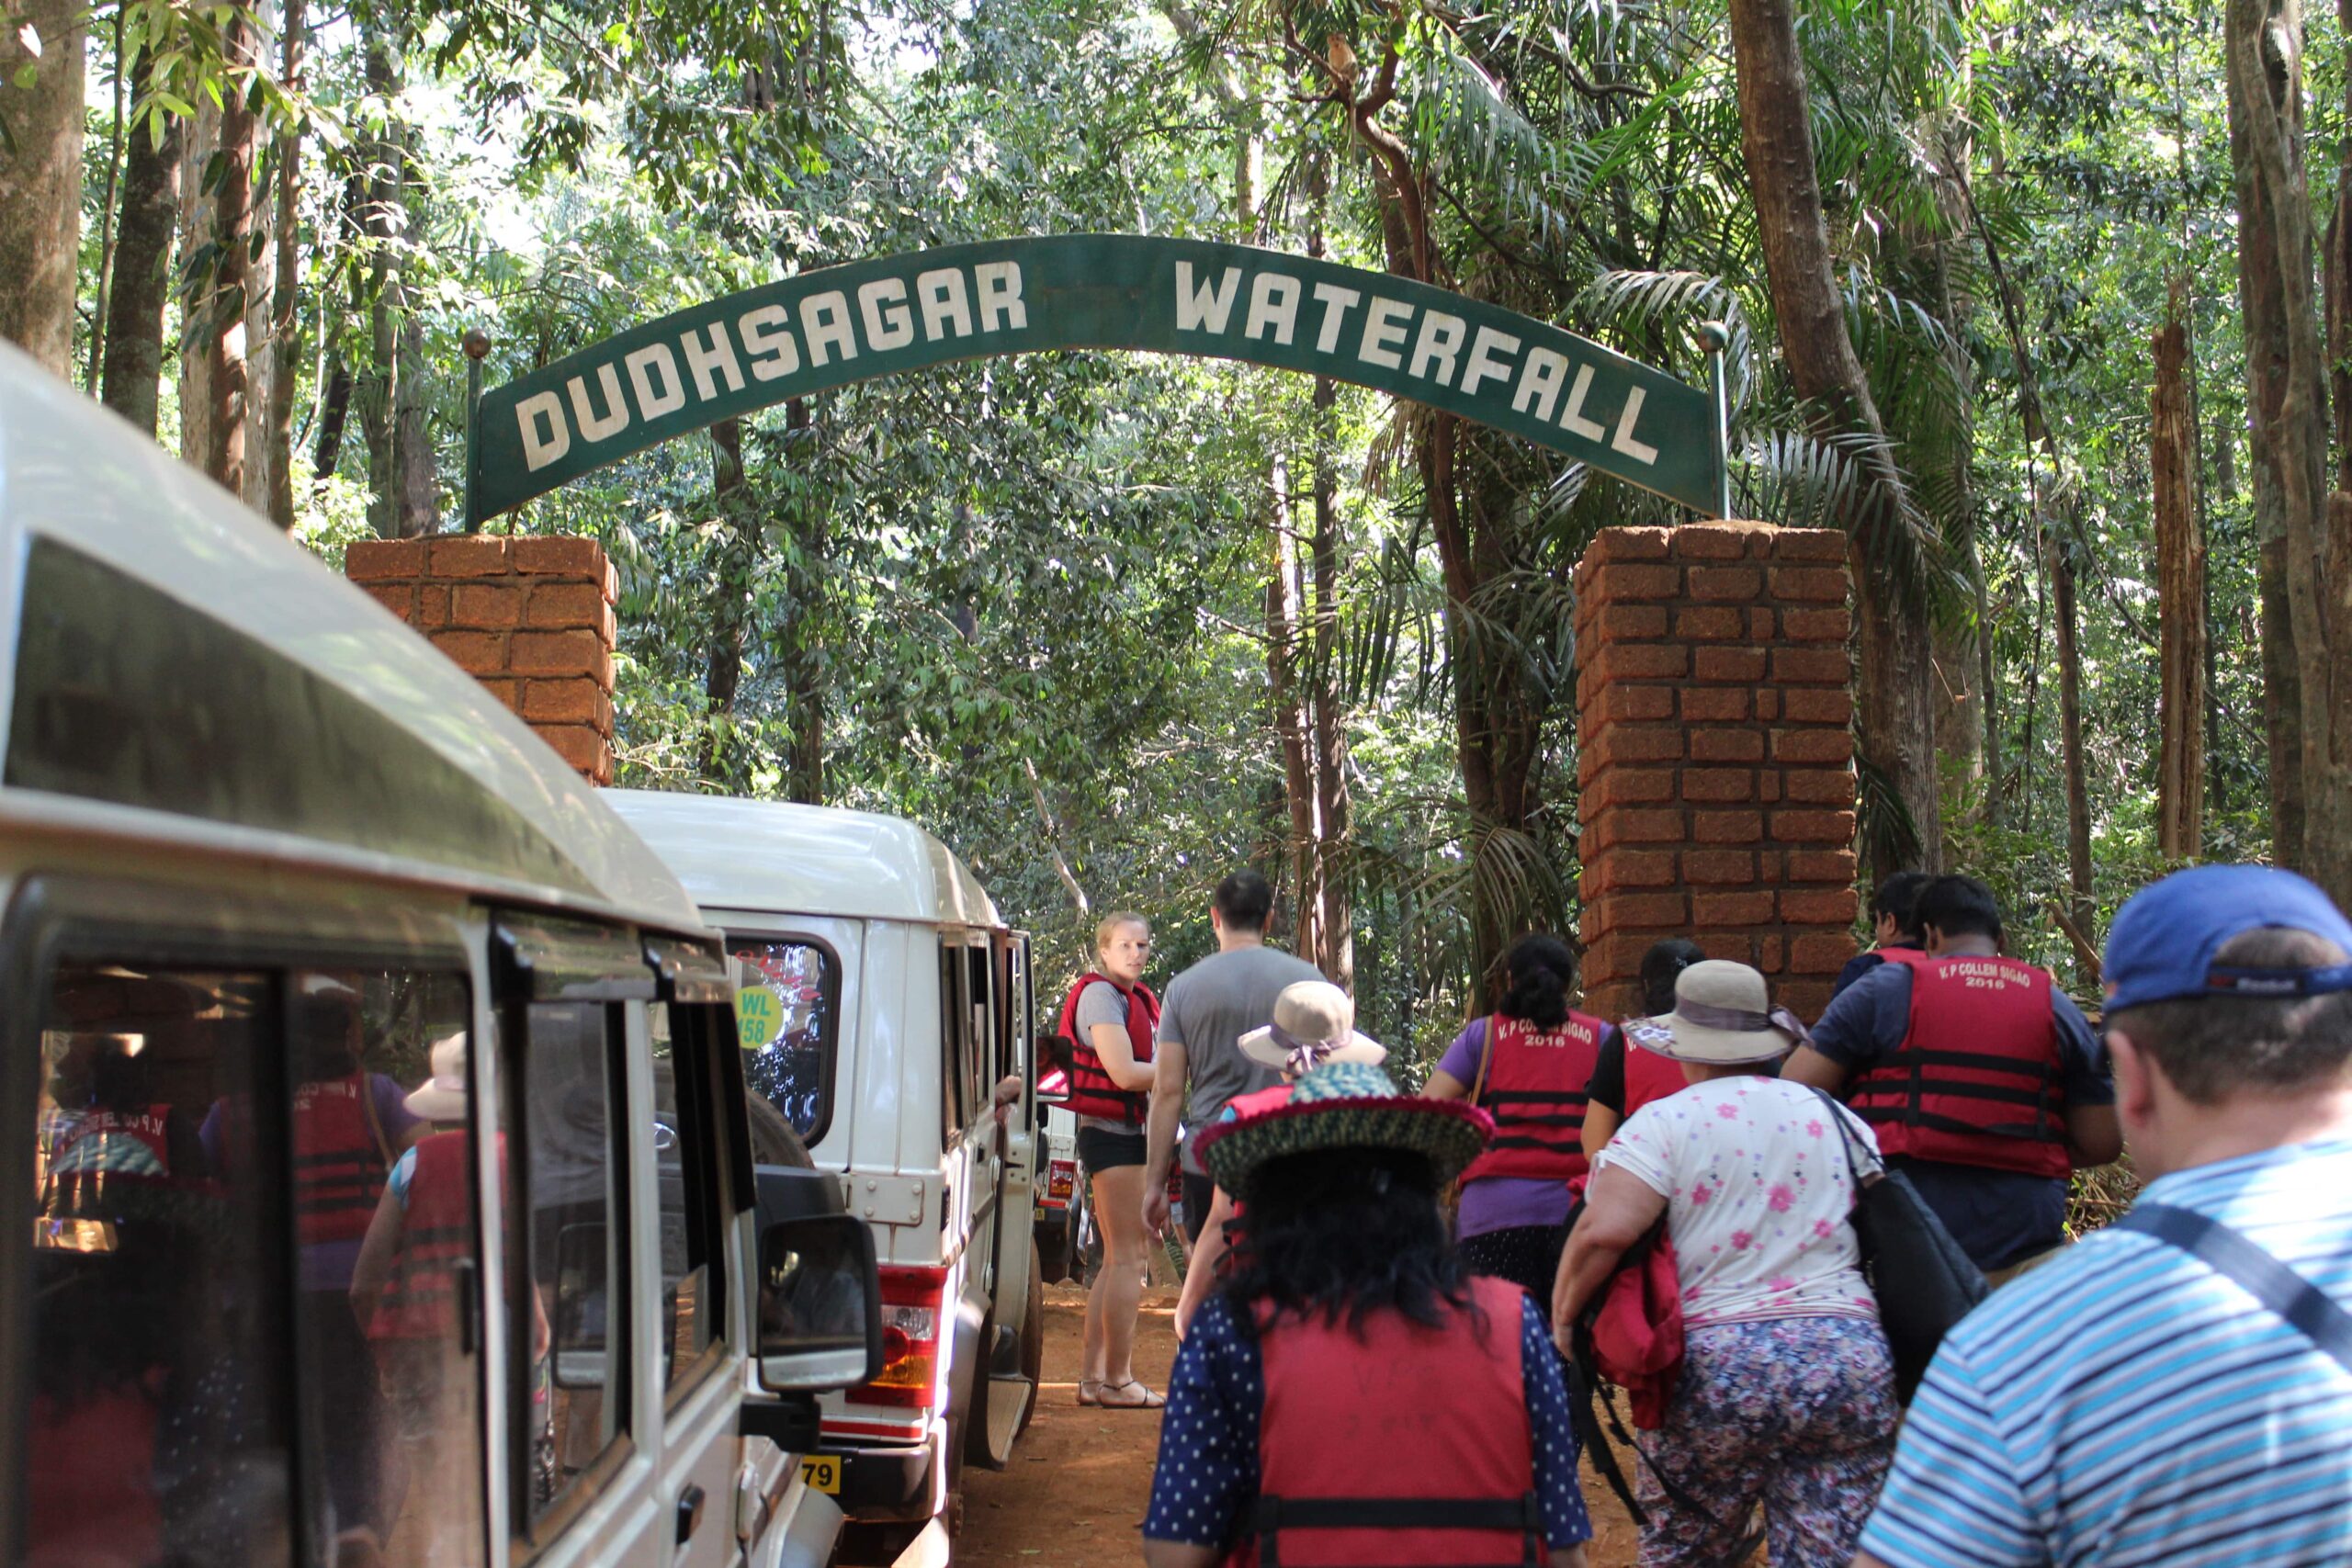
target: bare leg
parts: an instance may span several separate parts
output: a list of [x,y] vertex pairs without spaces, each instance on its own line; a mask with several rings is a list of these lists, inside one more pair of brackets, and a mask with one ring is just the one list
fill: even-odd
[[[1104,1258],[1089,1305],[1099,1305],[1102,1319],[1102,1377],[1107,1396],[1132,1380],[1132,1348],[1143,1280],[1147,1269],[1146,1237],[1140,1219],[1144,1168],[1137,1165],[1098,1173],[1094,1178],[1095,1218],[1104,1236]],[[1135,1403],[1130,1400],[1107,1399],[1107,1403]]]
[[[1080,1372],[1082,1403],[1089,1385],[1101,1384],[1104,1375],[1105,1344],[1103,1308],[1105,1285],[1111,1272],[1107,1259],[1089,1292],[1083,1321],[1082,1352]],[[1101,1225],[1102,1179],[1089,1175],[1095,1206],[1095,1224]],[[1078,1258],[1071,1261],[1074,1269],[1080,1267]]]

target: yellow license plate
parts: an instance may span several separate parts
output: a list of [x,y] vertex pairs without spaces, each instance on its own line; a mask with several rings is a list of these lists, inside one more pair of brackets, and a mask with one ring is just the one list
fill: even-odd
[[801,1462],[802,1473],[807,1485],[826,1495],[838,1495],[841,1489],[841,1461],[838,1456],[803,1457]]

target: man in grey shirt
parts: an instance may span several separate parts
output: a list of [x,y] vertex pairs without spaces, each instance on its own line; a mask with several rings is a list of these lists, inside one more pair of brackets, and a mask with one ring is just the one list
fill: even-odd
[[1264,933],[1274,897],[1265,877],[1245,869],[1225,877],[1214,894],[1211,917],[1220,949],[1170,982],[1157,1033],[1143,1213],[1146,1227],[1155,1237],[1164,1231],[1168,1218],[1167,1179],[1180,1116],[1189,1134],[1182,1158],[1187,1238],[1197,1241],[1214,1189],[1194,1154],[1198,1134],[1234,1097],[1279,1083],[1280,1072],[1254,1063],[1238,1049],[1239,1036],[1272,1021],[1274,1000],[1286,987],[1300,981],[1326,978],[1311,964],[1265,945]]

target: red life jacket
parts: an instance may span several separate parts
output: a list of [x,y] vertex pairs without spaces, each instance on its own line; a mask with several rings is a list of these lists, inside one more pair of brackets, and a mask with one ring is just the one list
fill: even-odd
[[413,1147],[413,1168],[406,1191],[403,1223],[390,1274],[367,1331],[374,1339],[436,1339],[455,1337],[458,1325],[458,1269],[473,1257],[475,1230],[469,1134],[462,1131],[434,1134]]
[[1488,1066],[1476,1102],[1491,1112],[1496,1122],[1493,1137],[1461,1178],[1465,1184],[1489,1178],[1508,1177],[1567,1181],[1585,1174],[1589,1166],[1579,1143],[1588,1100],[1586,1093],[1608,1025],[1599,1019],[1572,1010],[1556,1029],[1541,1032],[1526,1021],[1494,1015],[1489,1018]]
[[1282,1319],[1265,1325],[1260,1337],[1265,1393],[1259,1440],[1260,1493],[1254,1516],[1242,1521],[1243,1537],[1226,1561],[1233,1568],[1378,1568],[1432,1563],[1484,1568],[1541,1563],[1544,1551],[1521,1359],[1522,1292],[1506,1281],[1476,1277],[1469,1284],[1484,1321],[1464,1311],[1442,1328],[1430,1329],[1386,1310],[1367,1317],[1360,1337],[1341,1321]]
[[2000,955],[1934,957],[1913,951],[1887,950],[1883,957],[1912,971],[1909,1028],[1899,1048],[1873,1064],[1852,1085],[1849,1101],[1858,1115],[1873,1125],[1882,1153],[2061,1179],[2068,1175],[2060,1044],[2051,1009],[2052,982],[2046,971]]
[[[1143,1092],[1121,1089],[1111,1077],[1090,1041],[1078,1030],[1075,1020],[1080,1000],[1087,987],[1097,982],[1116,985],[1099,973],[1088,972],[1069,990],[1060,1011],[1056,1032],[1071,1043],[1070,1093],[1065,1106],[1075,1114],[1142,1124],[1147,1099]],[[1154,1036],[1159,1013],[1159,1000],[1148,987],[1139,983],[1125,993],[1128,1006],[1125,1024],[1135,1061],[1140,1065],[1152,1061]]]
[[1624,1102],[1623,1119],[1628,1119],[1643,1106],[1669,1097],[1690,1086],[1678,1061],[1634,1044],[1629,1041],[1625,1043]]
[[388,1174],[387,1157],[366,1100],[372,1089],[364,1072],[300,1085],[294,1089],[292,1106],[295,1211],[299,1241],[303,1245],[361,1239],[365,1235]]

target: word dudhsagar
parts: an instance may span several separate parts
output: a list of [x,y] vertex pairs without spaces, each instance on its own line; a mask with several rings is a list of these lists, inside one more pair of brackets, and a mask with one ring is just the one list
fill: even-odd
[[[1022,264],[1003,261],[943,267],[806,294],[796,304],[767,302],[680,329],[673,341],[652,341],[554,388],[523,398],[514,406],[526,466],[534,472],[565,458],[576,440],[592,446],[615,439],[637,422],[659,421],[697,403],[735,402],[747,387],[826,370],[825,386],[861,378],[850,367],[863,355],[907,357],[903,351],[946,346],[946,355],[917,355],[918,363],[1030,347],[1082,346],[1080,337],[1048,332],[1037,344],[1009,341],[1031,329]],[[1555,427],[1645,466],[1656,464],[1659,449],[1639,438],[1645,389],[1628,385],[1616,410],[1590,408],[1596,367],[1496,326],[1472,324],[1462,316],[1327,281],[1313,283],[1271,269],[1206,269],[1181,260],[1173,265],[1173,342],[1158,343],[1147,321],[1114,346],[1160,347],[1249,359],[1271,345],[1331,362],[1311,367],[1343,379],[1392,383],[1396,373],[1467,397],[1507,398],[1513,414]]]

